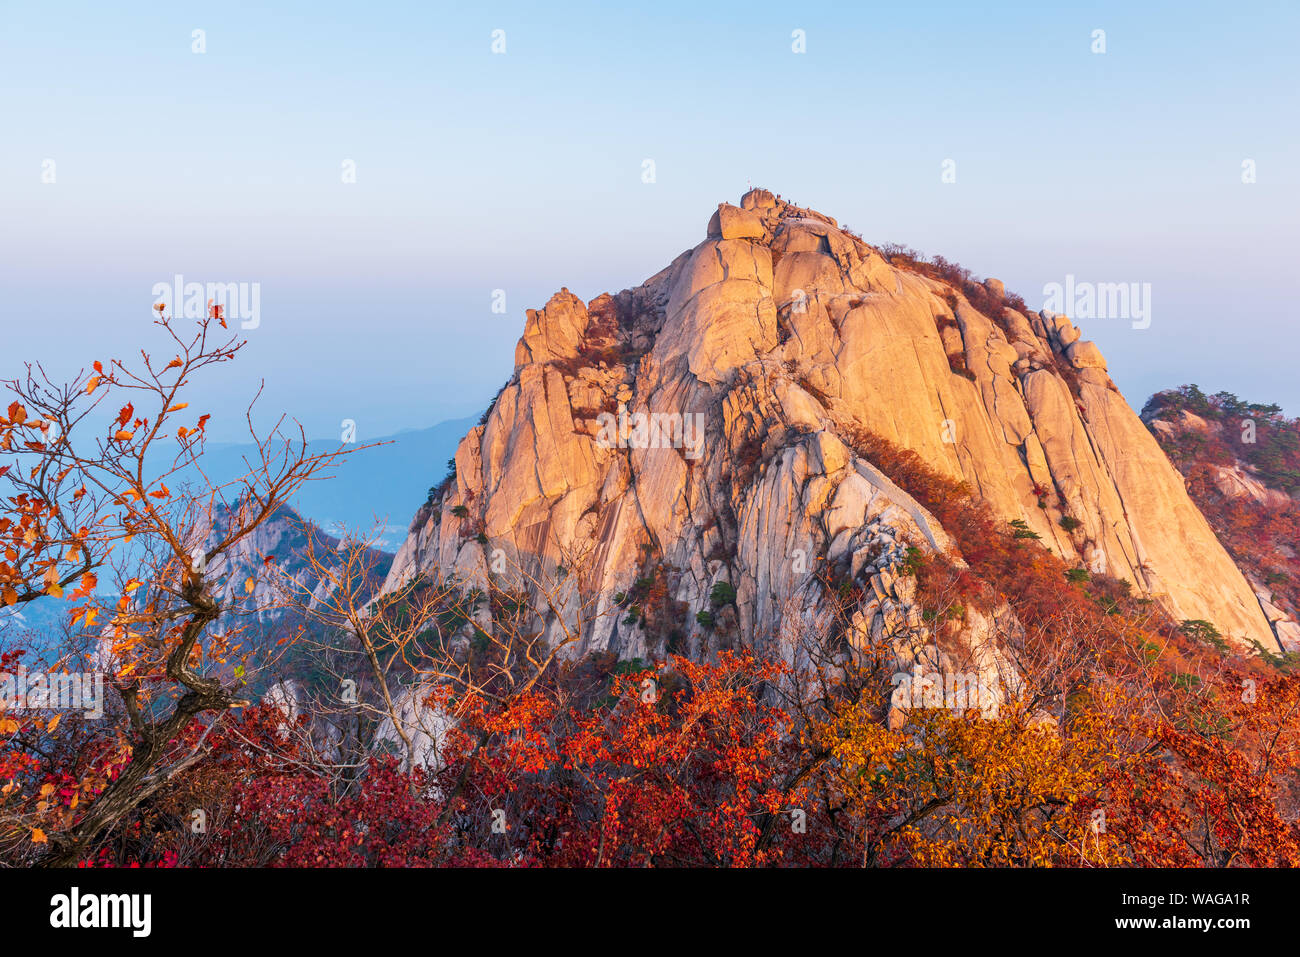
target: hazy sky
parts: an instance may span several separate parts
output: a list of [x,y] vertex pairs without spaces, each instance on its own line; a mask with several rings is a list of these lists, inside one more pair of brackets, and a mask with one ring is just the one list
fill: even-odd
[[[243,404],[265,377],[264,409],[291,412],[322,437],[354,418],[360,439],[477,411],[509,375],[524,313],[564,285],[585,298],[637,284],[703,238],[710,212],[754,182],[836,217],[873,242],[897,241],[954,259],[1040,304],[1046,282],[1150,282],[1151,327],[1116,319],[1078,321],[1109,359],[1113,376],[1135,407],[1153,390],[1190,381],[1300,410],[1296,292],[1300,146],[1296,3],[1099,3],[883,4],[735,3],[567,4],[557,13],[534,4],[312,3],[77,4],[2,2],[0,23],[0,375],[40,358],[60,372],[149,344],[153,284],[173,279],[260,283],[260,322],[239,362],[204,386],[215,438],[235,438]],[[493,289],[506,290],[506,315],[491,312]],[[1254,160],[1257,183],[1241,182],[1246,159]],[[493,30],[504,30],[505,53],[492,53]],[[1106,53],[1092,53],[1096,29],[1105,30]],[[355,162],[356,183],[343,183],[344,161]],[[644,160],[655,162],[655,183],[643,183]],[[955,161],[956,183],[940,177],[947,159]],[[794,53],[793,31],[802,30],[807,52]],[[191,49],[201,28],[206,52]]]

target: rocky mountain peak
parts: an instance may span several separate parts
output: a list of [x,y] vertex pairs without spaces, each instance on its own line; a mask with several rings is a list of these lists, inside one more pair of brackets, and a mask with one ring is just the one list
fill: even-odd
[[[514,570],[532,582],[564,580],[565,598],[537,603],[540,626],[551,637],[579,628],[579,650],[652,658],[669,650],[701,655],[733,641],[790,643],[790,628],[808,626],[827,606],[816,568],[834,567],[872,599],[858,617],[859,641],[881,635],[916,608],[898,568],[909,548],[961,557],[938,520],[874,466],[862,437],[870,435],[917,454],[929,467],[968,486],[1001,520],[1026,530],[1072,566],[1128,580],[1138,593],[1157,599],[1175,620],[1206,619],[1239,644],[1279,647],[1259,600],[1188,496],[1181,477],[1110,379],[1102,353],[1065,316],[1030,310],[996,279],[977,280],[958,266],[896,248],[871,246],[824,214],[798,206],[765,189],[750,189],[736,205],[722,203],[708,218],[703,240],[639,286],[584,302],[565,288],[527,316],[512,377],[483,421],[457,448],[455,478],[418,514],[393,566],[388,587],[419,572],[455,577],[482,589]],[[991,620],[972,623],[967,651],[996,668],[997,634],[1015,623]]]

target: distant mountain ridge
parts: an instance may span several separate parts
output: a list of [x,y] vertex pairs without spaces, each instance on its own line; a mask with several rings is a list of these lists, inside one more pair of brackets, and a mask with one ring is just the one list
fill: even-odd
[[[367,538],[375,528],[377,518],[385,521],[373,548],[392,553],[406,535],[411,500],[427,497],[430,473],[441,474],[461,437],[478,419],[466,418],[373,439],[358,437],[356,444],[385,443],[344,457],[328,478],[306,482],[293,498],[291,507],[274,517],[249,540],[242,544],[231,568],[211,570],[225,579],[220,590],[225,599],[240,593],[245,577],[259,569],[263,558],[272,554],[281,560],[282,573],[302,579],[300,552],[304,540],[303,519],[316,528],[317,541],[337,544],[340,529],[352,537]],[[44,598],[11,609],[0,609],[0,630],[5,638],[21,642],[32,650],[45,650],[58,644],[67,622],[68,603],[56,598]],[[252,444],[212,443],[199,460],[205,475],[217,484],[238,478],[248,470],[243,460],[256,450]],[[308,455],[337,450],[343,443],[319,438],[308,442]],[[262,582],[251,601],[254,607],[273,601]],[[155,469],[163,463],[161,452],[154,460]]]
[[[442,475],[461,438],[478,420],[472,417],[445,421],[424,429],[410,430],[379,437],[356,436],[357,451],[343,458],[327,477],[305,483],[292,499],[293,510],[328,533],[337,534],[340,526],[349,533],[367,535],[380,519],[386,524],[375,546],[393,552],[405,536],[412,501],[422,500],[437,477]],[[245,472],[244,458],[254,451],[254,445],[224,443],[210,446],[201,459],[205,473],[216,482],[234,479]],[[338,439],[315,439],[308,442],[308,454],[317,454],[348,446]],[[377,442],[379,447],[362,448]]]

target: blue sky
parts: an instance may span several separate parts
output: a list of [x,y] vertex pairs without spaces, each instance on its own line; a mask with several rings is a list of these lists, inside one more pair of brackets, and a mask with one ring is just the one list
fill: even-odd
[[[214,412],[213,437],[232,440],[258,380],[266,379],[263,410],[296,415],[313,435],[332,435],[350,417],[362,439],[476,412],[509,375],[524,313],[564,285],[586,298],[637,284],[700,240],[716,202],[736,199],[751,180],[836,217],[873,242],[898,241],[1000,278],[1035,305],[1049,281],[1151,282],[1152,326],[1138,331],[1123,319],[1079,322],[1110,360],[1112,375],[1136,407],[1155,389],[1190,381],[1300,411],[1294,285],[1300,154],[1296,5],[952,3],[864,5],[741,3],[570,4],[546,12],[531,4],[334,3],[109,5],[5,2],[0,13],[0,375],[38,358],[58,373],[151,344],[152,284],[173,278],[261,283],[261,322],[237,364],[201,386],[195,400]],[[491,312],[492,290],[506,290],[506,315]],[[1092,30],[1106,30],[1106,53],[1091,53]],[[1255,160],[1257,183],[1241,183],[1242,160]],[[956,161],[957,182],[940,182],[943,160]],[[356,161],[356,183],[342,183],[342,162]],[[206,53],[192,53],[193,30],[205,30]],[[495,29],[505,30],[506,53],[490,51]],[[793,30],[805,31],[806,53],[792,53]],[[41,183],[44,160],[55,160],[56,182]],[[642,183],[643,160],[655,161],[656,182]]]

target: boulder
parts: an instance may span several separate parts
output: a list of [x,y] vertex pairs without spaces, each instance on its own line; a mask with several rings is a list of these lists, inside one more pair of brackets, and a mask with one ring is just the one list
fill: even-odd
[[1074,367],[1078,369],[1090,368],[1104,370],[1108,367],[1099,349],[1093,341],[1077,340],[1066,349],[1066,355]]
[[707,232],[709,238],[732,239],[761,239],[767,234],[761,217],[753,211],[722,203],[709,221]]
[[745,193],[741,199],[741,208],[745,210],[768,209],[776,206],[777,201],[773,193],[765,189],[755,188]]

